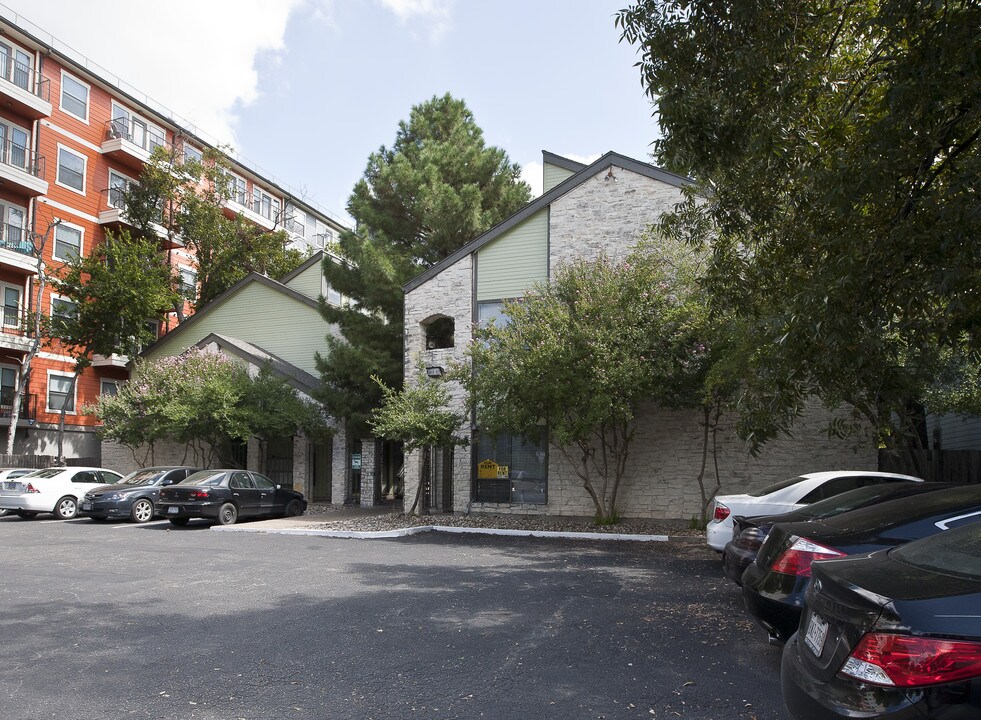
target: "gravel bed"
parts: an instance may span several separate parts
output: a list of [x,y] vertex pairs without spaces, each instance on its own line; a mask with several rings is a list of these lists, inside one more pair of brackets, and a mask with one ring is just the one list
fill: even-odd
[[316,529],[373,532],[428,525],[537,531],[609,533],[614,534],[639,534],[704,537],[704,532],[691,528],[689,523],[682,521],[626,519],[615,525],[596,526],[591,518],[571,517],[546,517],[511,515],[446,515],[408,516],[400,512],[359,517],[347,517],[329,520],[330,509],[321,511],[317,509],[308,514],[316,516]]

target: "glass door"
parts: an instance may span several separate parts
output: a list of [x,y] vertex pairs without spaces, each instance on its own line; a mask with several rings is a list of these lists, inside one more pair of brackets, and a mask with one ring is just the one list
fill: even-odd
[[22,129],[17,127],[10,127],[10,147],[9,164],[20,169],[30,172],[31,169],[28,162],[28,150],[30,137],[29,133]]
[[2,324],[4,329],[12,328],[16,329],[20,327],[20,313],[21,293],[19,288],[8,286],[3,286],[3,294],[4,304],[2,310]]
[[26,245],[25,239],[26,217],[25,211],[22,208],[6,205],[4,239],[9,247],[20,250],[25,249]]
[[14,57],[13,80],[14,84],[30,92],[34,92],[31,86],[32,64],[32,59],[31,55],[17,48],[14,53]]

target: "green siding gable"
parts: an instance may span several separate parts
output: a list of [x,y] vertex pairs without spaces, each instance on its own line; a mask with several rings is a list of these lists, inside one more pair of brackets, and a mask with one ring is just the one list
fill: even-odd
[[320,262],[312,266],[285,283],[286,287],[315,300],[319,298],[324,291],[322,270]]
[[477,261],[476,300],[481,301],[520,297],[537,282],[545,282],[548,278],[548,209],[543,209],[478,250]]
[[213,333],[229,336],[251,343],[312,374],[319,377],[314,360],[314,352],[326,350],[325,338],[329,327],[315,308],[257,282],[252,282],[218,305],[211,307],[190,326],[163,339],[146,355],[150,360],[176,355]]
[[544,165],[544,176],[543,193],[547,192],[574,174],[573,171],[545,162]]

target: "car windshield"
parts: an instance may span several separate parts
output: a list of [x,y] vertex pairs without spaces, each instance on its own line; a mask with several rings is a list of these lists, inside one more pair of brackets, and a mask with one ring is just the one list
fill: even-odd
[[862,507],[880,498],[888,497],[897,493],[896,485],[905,485],[901,483],[887,483],[889,484],[867,486],[849,491],[827,498],[795,511],[795,515],[801,519],[821,519]]
[[981,580],[981,520],[962,527],[949,530],[893,549],[890,554],[893,558],[914,566],[946,574]]
[[200,471],[191,475],[179,483],[181,485],[208,486],[215,486],[220,484],[227,473],[220,471]]
[[131,473],[120,480],[118,484],[135,485],[133,486],[144,485],[149,485],[154,483],[161,475],[163,471],[157,470],[141,469]]
[[751,497],[761,497],[796,484],[806,479],[804,476],[798,476],[772,484],[754,492],[748,493]]

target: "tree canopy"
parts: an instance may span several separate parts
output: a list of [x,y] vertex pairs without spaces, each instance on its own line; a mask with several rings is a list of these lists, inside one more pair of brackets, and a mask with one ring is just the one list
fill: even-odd
[[324,386],[320,398],[335,416],[347,419],[357,430],[366,431],[368,414],[383,401],[380,388],[372,378],[377,375],[387,387],[400,388],[403,374],[403,285],[521,207],[529,198],[529,186],[520,180],[520,166],[511,163],[503,150],[485,145],[482,131],[464,102],[446,94],[413,107],[408,121],[400,122],[394,145],[371,154],[363,177],[356,185],[348,202],[348,211],[357,223],[357,231],[341,233],[337,250],[346,262],[325,259],[324,274],[332,288],[352,300],[348,308],[322,303],[322,312],[327,322],[339,324],[343,338],[327,337],[328,351],[317,358]]
[[671,406],[698,404],[707,365],[706,346],[702,343],[706,311],[689,270],[696,266],[676,265],[649,251],[637,251],[620,263],[603,256],[596,261],[579,260],[558,269],[552,281],[527,293],[522,300],[505,302],[505,321],[477,329],[469,353],[471,361],[462,378],[480,430],[492,433],[509,432],[535,439],[546,437],[551,446],[567,458],[593,501],[598,521],[616,519],[617,492],[626,468],[638,410],[643,403],[654,402]]
[[[909,427],[909,409],[943,376],[948,392],[935,398],[977,396],[981,321],[981,217],[977,183],[981,175],[981,77],[977,64],[981,43],[981,5],[975,0],[817,0],[805,3],[768,0],[642,0],[617,15],[623,39],[639,46],[641,81],[654,102],[662,136],[654,145],[661,164],[697,179],[698,186],[676,220],[701,228],[714,249],[708,284],[715,307],[733,311],[744,326],[748,346],[742,414],[744,433],[758,443],[788,428],[808,397],[816,395],[832,408],[846,401],[886,440],[896,417]],[[951,358],[961,360],[958,370],[948,371]]]

